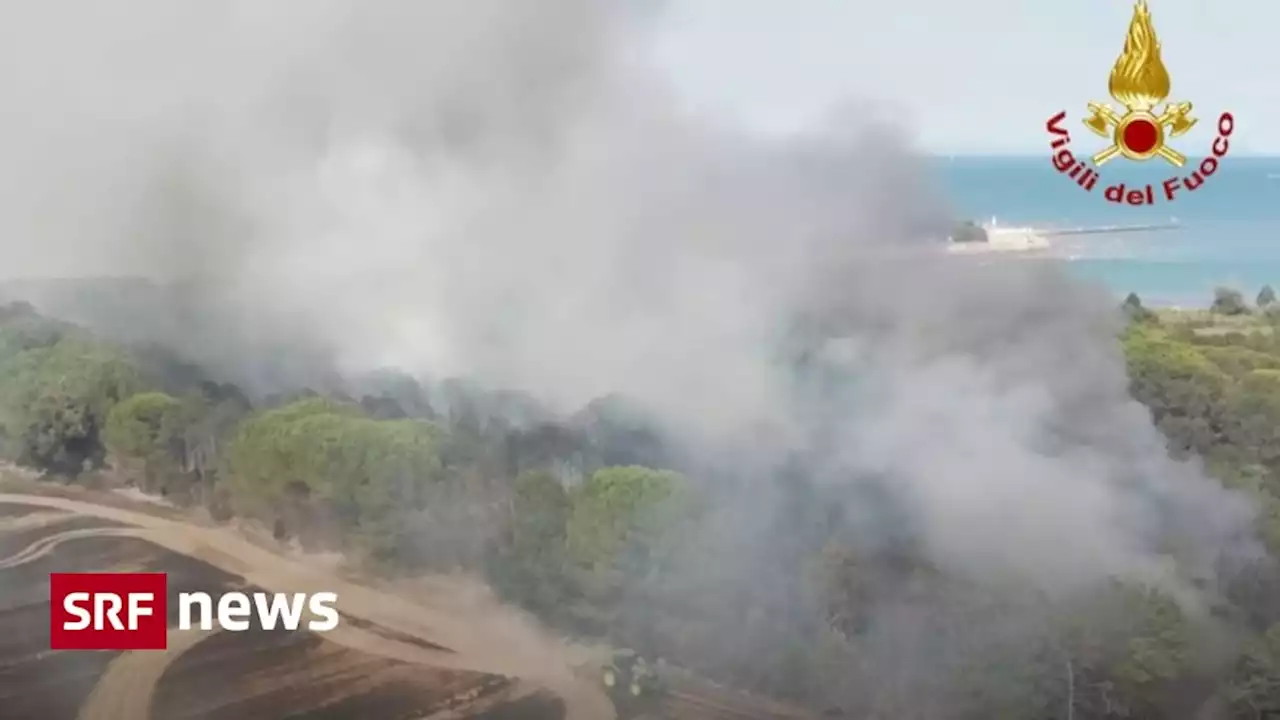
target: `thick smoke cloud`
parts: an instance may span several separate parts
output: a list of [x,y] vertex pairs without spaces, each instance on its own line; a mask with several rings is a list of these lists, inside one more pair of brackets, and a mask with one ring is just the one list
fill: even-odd
[[[249,382],[269,385],[313,372],[350,372],[388,364],[436,376],[464,374],[533,393],[567,410],[606,392],[633,396],[681,434],[761,467],[798,454],[823,480],[824,492],[867,529],[886,525],[881,493],[939,563],[969,573],[1030,578],[1047,590],[1071,589],[1111,574],[1168,579],[1156,543],[1169,528],[1207,558],[1235,544],[1249,510],[1187,465],[1170,462],[1144,410],[1128,399],[1112,303],[1103,292],[1031,263],[956,264],[927,245],[951,213],[906,139],[838,113],[831,132],[769,143],[683,116],[660,77],[642,63],[645,34],[661,16],[640,5],[634,14],[589,1],[388,0],[254,1],[135,0],[124,7],[48,0],[15,5],[0,30],[0,82],[9,111],[0,120],[0,228],[7,275],[145,274],[181,283],[183,301],[153,323],[121,319]],[[732,491],[735,538],[751,538],[774,496]],[[798,379],[786,349],[808,326],[812,368],[841,378],[825,384]],[[300,363],[266,371],[263,358],[291,355]]]

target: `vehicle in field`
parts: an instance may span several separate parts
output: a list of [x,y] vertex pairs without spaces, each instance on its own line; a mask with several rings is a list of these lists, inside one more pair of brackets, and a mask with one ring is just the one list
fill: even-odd
[[619,720],[629,720],[640,717],[656,708],[663,696],[663,687],[655,666],[633,651],[621,650],[614,653],[611,659],[600,668],[601,681],[614,705]]

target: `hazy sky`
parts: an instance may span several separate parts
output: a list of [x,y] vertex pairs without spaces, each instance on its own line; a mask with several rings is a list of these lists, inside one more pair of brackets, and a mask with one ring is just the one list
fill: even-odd
[[[1062,108],[1079,117],[1089,100],[1107,100],[1107,76],[1123,44],[1133,0],[1081,0],[1057,3],[1037,0],[674,0],[659,51],[695,110],[740,117],[760,128],[787,130],[811,122],[842,96],[881,100],[901,108],[925,149],[941,152],[1043,152],[1045,119]],[[1191,100],[1201,121],[1187,141],[1211,143],[1214,120],[1223,109],[1233,111],[1239,123],[1237,150],[1280,154],[1280,57],[1275,49],[1280,27],[1280,3],[1273,0],[1148,0],[1172,82],[1172,99]]]

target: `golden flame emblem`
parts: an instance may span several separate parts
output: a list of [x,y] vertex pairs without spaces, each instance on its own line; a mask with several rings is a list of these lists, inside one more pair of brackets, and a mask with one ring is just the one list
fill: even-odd
[[1158,155],[1179,168],[1185,164],[1186,157],[1165,145],[1165,137],[1178,137],[1192,128],[1198,121],[1189,116],[1192,106],[1191,102],[1168,103],[1160,114],[1155,113],[1156,106],[1165,101],[1170,91],[1170,78],[1161,58],[1161,47],[1154,30],[1146,0],[1137,0],[1123,49],[1111,72],[1108,87],[1111,96],[1127,109],[1122,116],[1105,103],[1089,103],[1088,108],[1093,114],[1083,122],[1098,135],[1111,139],[1113,144],[1093,157],[1094,164],[1099,166],[1119,155],[1142,162]]

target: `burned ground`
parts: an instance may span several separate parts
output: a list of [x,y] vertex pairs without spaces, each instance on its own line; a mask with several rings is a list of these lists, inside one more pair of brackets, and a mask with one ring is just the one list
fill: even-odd
[[[153,720],[255,720],[380,718],[411,720],[454,708],[464,716],[559,720],[565,713],[562,701],[545,693],[516,692],[516,681],[495,675],[426,667],[340,647],[308,632],[267,631],[257,627],[243,633],[216,633],[205,638],[167,664],[153,690],[139,686],[126,691],[152,694],[150,705]],[[139,538],[92,535],[124,527],[124,523],[12,504],[0,504],[0,564],[12,564],[0,573],[0,700],[6,720],[71,720],[85,716],[93,694],[120,652],[54,652],[49,650],[48,573],[73,571],[136,571],[168,573],[170,627],[177,626],[177,590],[217,593],[228,589],[259,590],[230,573]],[[351,622],[376,634],[440,651],[441,646],[354,616]]]

